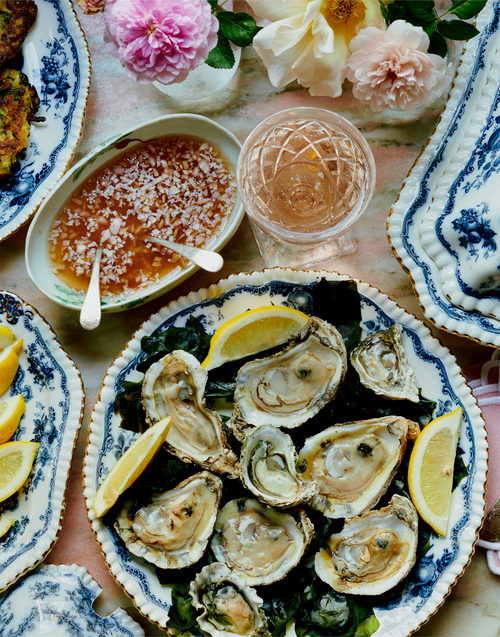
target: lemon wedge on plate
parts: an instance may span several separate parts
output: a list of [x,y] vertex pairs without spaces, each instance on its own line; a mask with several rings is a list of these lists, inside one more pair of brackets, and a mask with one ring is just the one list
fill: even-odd
[[243,358],[287,342],[291,337],[297,335],[309,319],[307,315],[295,309],[284,306],[268,306],[247,311],[222,324],[212,336],[209,352],[202,365],[207,371],[218,367],[227,362]]
[[31,472],[36,453],[39,443],[23,441],[16,441],[6,443],[0,446],[0,502],[5,500],[21,488],[28,478]]
[[16,339],[12,331],[6,326],[0,325],[0,350],[4,349],[14,343]]
[[16,518],[14,514],[8,513],[4,513],[0,518],[0,539],[7,533],[14,523]]
[[137,439],[112,468],[99,488],[93,502],[93,508],[97,519],[109,511],[122,493],[134,483],[152,461],[164,443],[171,426],[171,419],[168,417],[163,419],[148,429]]
[[0,352],[0,397],[7,392],[15,377],[19,364],[19,359],[13,344]]
[[0,401],[0,445],[8,442],[15,432],[19,424],[21,418],[25,410],[25,403],[23,394],[19,394]]
[[462,409],[459,407],[452,412],[432,420],[421,432],[415,442],[410,458],[408,473],[408,483],[411,497],[416,508],[421,517],[440,535],[446,536],[450,514],[452,487],[454,465],[462,418]]

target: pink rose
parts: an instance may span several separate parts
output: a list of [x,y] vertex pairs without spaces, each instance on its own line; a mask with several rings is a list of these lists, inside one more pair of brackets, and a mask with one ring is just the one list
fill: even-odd
[[120,59],[121,64],[125,67],[130,77],[143,83],[157,80],[165,84],[183,81],[189,72],[204,62],[217,42],[218,21],[211,12],[211,8],[207,0],[107,0],[104,13],[107,30],[104,37],[108,50]]
[[85,14],[90,14],[99,12],[103,12],[106,0],[78,0],[78,4]]
[[426,52],[429,45],[429,38],[421,27],[416,27],[402,20],[394,21],[385,32],[371,26],[363,29],[351,40],[350,47],[352,53],[347,62],[347,77],[353,84],[353,95],[358,99],[368,101],[373,111],[381,110],[387,107],[411,110],[431,102],[441,95],[449,79],[446,73],[446,63],[443,58]]

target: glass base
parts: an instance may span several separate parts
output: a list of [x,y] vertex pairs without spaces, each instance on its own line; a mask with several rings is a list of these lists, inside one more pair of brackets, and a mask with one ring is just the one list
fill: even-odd
[[249,220],[260,252],[264,260],[266,267],[292,267],[301,269],[354,252],[356,248],[354,241],[349,230],[324,242],[311,245],[303,245],[279,242],[265,234],[254,222]]
[[241,49],[238,47],[234,47],[233,52],[235,56],[235,63],[231,69],[220,69],[211,67],[206,64],[202,64],[189,73],[186,79],[181,82],[169,84],[163,84],[158,81],[153,82],[153,85],[165,94],[176,99],[193,100],[204,99],[215,95],[229,83],[237,71],[241,55]]

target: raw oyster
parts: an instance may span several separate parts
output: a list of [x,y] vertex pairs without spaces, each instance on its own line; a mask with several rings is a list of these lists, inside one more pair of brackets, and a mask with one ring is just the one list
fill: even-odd
[[364,339],[352,352],[350,358],[352,364],[358,372],[361,383],[376,393],[389,399],[398,400],[406,399],[415,402],[419,402],[419,394],[415,375],[408,363],[402,342],[402,325],[395,322],[391,327],[384,331],[377,332]]
[[134,500],[127,501],[118,516],[115,526],[118,535],[122,538],[130,552],[162,568],[177,569],[189,566],[198,561],[205,551],[215,523],[222,490],[222,480],[206,470],[188,478],[171,490],[155,494],[142,506],[138,507]]
[[236,436],[241,440],[254,426],[270,425],[290,428],[298,426],[313,416],[325,405],[334,398],[345,375],[347,367],[347,358],[345,346],[341,336],[334,326],[316,317],[312,317],[298,335],[292,339],[283,351],[270,357],[252,361],[242,366],[238,372],[234,397],[234,406],[231,424]]
[[256,429],[246,437],[242,446],[240,460],[242,484],[262,501],[273,506],[282,507],[289,507],[309,501],[317,494],[317,484],[313,481],[306,481],[296,471],[297,455],[292,439],[276,427],[267,425]]
[[207,373],[193,355],[181,350],[176,350],[165,356],[151,366],[145,374],[142,390],[142,402],[150,425],[169,415],[172,419],[172,425],[167,437],[165,445],[168,450],[185,462],[194,462],[206,469],[229,474],[233,477],[239,477],[239,468],[236,456],[228,445],[221,420],[217,413],[207,408],[203,397],[207,380]]
[[266,618],[261,608],[263,602],[254,589],[246,585],[239,576],[228,569],[226,565],[218,562],[205,566],[202,570],[190,584],[190,594],[193,600],[194,607],[202,612],[197,618],[198,624],[203,631],[214,637],[229,637],[236,635],[247,637],[269,636]]
[[397,415],[386,417],[335,425],[306,440],[299,456],[298,467],[305,479],[313,480],[318,484],[319,493],[308,505],[322,512],[328,518],[343,518],[361,514],[375,506],[387,489],[397,470],[404,454],[410,421]]
[[343,529],[340,533],[331,535],[315,557],[315,566],[318,576],[338,592],[363,595],[377,595],[385,592],[393,587],[407,575],[415,563],[418,533],[418,515],[411,501],[402,496],[394,495],[388,506],[378,510],[373,510],[359,517],[346,519]]
[[296,509],[292,512],[279,511],[254,499],[242,498],[227,503],[218,514],[211,546],[217,560],[224,563],[235,572],[250,586],[271,584],[283,578],[299,562],[314,534],[314,527],[302,509]]

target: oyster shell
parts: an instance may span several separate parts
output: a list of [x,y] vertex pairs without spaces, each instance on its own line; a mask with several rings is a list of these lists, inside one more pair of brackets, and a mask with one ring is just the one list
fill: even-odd
[[315,481],[318,486],[318,495],[308,504],[313,508],[322,512],[328,518],[343,518],[361,514],[375,506],[387,489],[399,466],[405,450],[410,421],[397,415],[386,417],[335,425],[306,440],[304,446],[299,454],[298,466],[304,478]]
[[227,503],[218,514],[211,546],[217,560],[224,563],[235,572],[249,585],[265,585],[273,583],[281,579],[299,562],[314,534],[314,527],[303,510],[297,509],[292,512],[279,511],[254,499],[242,498]]
[[384,331],[379,331],[367,337],[352,351],[350,356],[351,362],[358,373],[362,384],[376,393],[389,399],[398,400],[406,399],[415,402],[419,402],[419,394],[415,375],[407,360],[402,341],[402,325],[395,322],[391,327]]
[[281,426],[288,428],[297,427],[313,416],[330,401],[334,398],[345,375],[347,367],[347,358],[345,346],[341,336],[334,326],[316,317],[312,317],[298,335],[292,339],[283,351],[267,358],[258,359],[245,364],[238,371],[234,396],[234,406],[231,424],[236,436],[241,440],[254,427],[265,425]]
[[315,557],[315,566],[318,576],[335,590],[341,593],[376,595],[386,592],[400,582],[409,572],[415,563],[418,533],[418,515],[411,501],[402,496],[394,495],[388,506],[378,510],[373,510],[359,517],[346,519],[343,530],[339,533],[331,535]]
[[181,350],[176,350],[165,356],[151,366],[145,374],[142,390],[142,402],[149,423],[152,424],[169,415],[172,419],[172,425],[167,437],[165,445],[170,452],[185,462],[194,462],[206,469],[221,473],[228,473],[232,477],[239,477],[239,468],[237,458],[227,442],[221,419],[217,413],[207,408],[203,397],[207,380],[207,372],[193,355]]
[[127,501],[118,516],[115,525],[116,530],[130,552],[162,568],[177,569],[189,566],[198,561],[205,551],[215,523],[222,490],[222,480],[208,471],[203,471],[187,478],[174,489],[152,495],[140,508],[133,500]]
[[190,584],[190,594],[193,600],[194,607],[202,612],[197,618],[198,624],[203,631],[214,637],[230,637],[234,635],[245,637],[266,637],[270,634],[267,629],[267,620],[261,608],[263,602],[254,589],[246,585],[242,579],[235,573],[229,570],[226,565],[218,562],[205,566],[202,570]]
[[262,501],[273,506],[282,507],[294,506],[311,500],[317,493],[318,489],[315,482],[305,480],[296,471],[297,459],[297,453],[291,437],[277,428],[269,425],[257,428],[245,438],[242,446],[240,459],[241,477],[244,486]]

